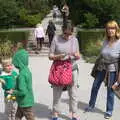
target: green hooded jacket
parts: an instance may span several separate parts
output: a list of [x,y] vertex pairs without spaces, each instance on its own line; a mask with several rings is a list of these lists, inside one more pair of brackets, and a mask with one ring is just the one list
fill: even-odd
[[19,74],[16,81],[16,86],[15,90],[13,94],[17,95],[16,96],[17,102],[19,107],[29,107],[33,106],[34,102],[34,99],[32,87],[32,75],[28,67],[28,57],[29,57],[28,53],[25,49],[21,49],[19,50],[15,53],[13,57],[13,61],[12,61],[15,67],[19,69]]
[[4,71],[3,70],[0,76],[0,78],[2,78],[5,82],[5,84],[2,84],[2,88],[4,89],[4,95],[5,97],[9,94],[5,92],[11,89],[15,89],[16,82],[17,74],[14,70],[10,73],[12,74],[9,74]]

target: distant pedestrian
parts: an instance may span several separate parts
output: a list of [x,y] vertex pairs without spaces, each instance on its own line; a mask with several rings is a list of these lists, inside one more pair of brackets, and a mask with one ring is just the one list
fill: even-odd
[[48,35],[49,41],[49,46],[50,46],[52,41],[55,34],[56,29],[55,24],[51,21],[53,20],[50,20],[48,26],[47,25],[46,35]]
[[67,23],[68,18],[69,14],[69,8],[67,4],[65,3],[61,11],[62,11],[63,17],[63,25],[64,27]]
[[32,87],[32,75],[28,67],[28,57],[29,57],[28,53],[25,49],[21,48],[17,50],[14,54],[13,59],[12,61],[15,67],[19,70],[19,74],[16,81],[16,86],[15,90],[11,90],[7,92],[16,95],[18,106],[17,112],[16,115],[16,119],[14,120],[20,120],[24,117],[28,120],[35,120],[32,109],[32,107],[34,104],[34,99]]
[[105,80],[105,83],[107,87],[107,96],[106,111],[104,115],[105,118],[108,119],[111,117],[114,109],[114,97],[115,95],[113,90],[112,87],[115,89],[119,84],[120,86],[120,80],[118,80],[120,74],[119,69],[120,68],[119,64],[119,60],[120,54],[119,56],[120,50],[120,29],[116,21],[112,20],[107,23],[105,27],[106,31],[106,39],[103,44],[103,46],[101,50],[100,56],[97,60],[93,70],[92,73],[92,75],[95,79],[92,86],[90,99],[89,102],[89,106],[84,110],[87,112],[92,111],[94,110],[97,97],[99,89],[103,81]]
[[44,30],[41,24],[37,24],[34,32],[36,40],[37,40],[37,50],[41,50],[42,49],[42,45],[44,41],[45,35]]
[[58,8],[55,4],[53,7],[53,20],[55,20],[55,22],[58,14]]

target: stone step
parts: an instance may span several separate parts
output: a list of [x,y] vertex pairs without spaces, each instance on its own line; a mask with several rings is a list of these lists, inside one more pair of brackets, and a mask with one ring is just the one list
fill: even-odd
[[[36,44],[37,46],[36,41],[34,34],[34,30],[35,28],[31,30],[29,34],[27,46],[27,50],[28,50],[30,56],[48,56],[49,50],[49,45],[48,47],[49,40],[47,34],[45,37],[44,44],[43,42],[43,47],[41,51],[36,51]],[[56,34],[61,34],[62,32],[61,33],[62,19],[60,18],[58,19],[57,19],[53,22],[55,22],[56,30]],[[42,20],[42,25],[44,26],[44,30],[45,32],[48,24],[48,22],[49,20],[46,21],[45,19],[44,23]]]
[[43,51],[45,52],[41,51],[28,51],[30,56],[48,56],[49,52],[50,51]]
[[38,54],[32,53],[34,54],[29,54],[30,57],[42,57],[40,56],[44,57],[48,57],[48,54]]
[[34,49],[36,50],[28,49],[28,51],[30,56],[48,56],[49,52],[49,48],[44,46],[43,46],[42,50],[38,50]]

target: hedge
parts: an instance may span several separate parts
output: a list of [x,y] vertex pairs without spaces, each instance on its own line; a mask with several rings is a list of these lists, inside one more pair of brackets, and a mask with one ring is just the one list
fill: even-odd
[[0,31],[0,41],[2,41],[2,42],[6,40],[9,40],[14,43],[26,40],[28,39],[28,36],[29,32],[27,31]]
[[78,30],[77,35],[79,41],[80,51],[84,56],[92,57],[90,56],[97,56],[99,53],[102,43],[104,39],[104,33],[105,33],[103,29],[93,29],[87,30],[89,29],[85,30],[87,29],[78,29],[77,32]]

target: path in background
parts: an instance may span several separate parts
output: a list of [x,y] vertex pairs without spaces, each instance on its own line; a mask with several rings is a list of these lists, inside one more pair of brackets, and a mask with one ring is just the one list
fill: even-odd
[[[52,102],[52,89],[49,83],[48,82],[48,76],[50,67],[52,62],[49,60],[47,55],[42,56],[38,55],[35,56],[30,56],[30,68],[32,72],[33,76],[33,88],[34,92],[35,100],[34,112],[36,117],[36,120],[50,120],[51,116]],[[79,80],[80,84],[80,88],[78,90],[78,112],[80,116],[80,120],[105,120],[104,117],[105,108],[106,102],[106,89],[102,83],[102,85],[99,92],[96,104],[95,112],[93,113],[84,113],[84,109],[88,104],[89,99],[92,85],[93,81],[93,79],[90,75],[91,70],[93,66],[93,64],[86,63],[82,58],[78,61],[80,71]],[[62,112],[61,119],[64,120],[71,120],[67,117],[68,115],[68,97],[67,92],[63,92],[61,100],[61,114]],[[115,102],[114,111],[112,120],[120,120],[120,102],[116,97]],[[4,112],[3,95],[3,94],[0,94],[0,103],[0,120],[5,120],[3,112]],[[49,20],[49,19],[53,18],[52,17],[50,13],[42,22],[45,29]],[[57,29],[58,29],[57,33],[60,33],[61,24],[57,24]],[[61,22],[61,19],[58,19],[58,21],[60,20]],[[1,93],[1,89],[0,92]]]
[[[31,28],[28,39],[27,49],[30,54],[30,56],[47,56],[48,54],[49,49],[48,46],[49,40],[48,42],[48,37],[46,34],[45,38],[42,50],[41,51],[37,51],[38,53],[37,55],[36,52],[36,40],[34,34],[34,27],[32,30]],[[55,19],[53,19],[52,14],[52,9],[51,12],[45,17],[41,23],[44,29],[44,32],[46,32],[47,26],[49,22],[49,20],[52,20],[54,23],[56,27],[56,34],[60,34],[61,33],[62,19],[60,14],[59,13],[59,17]]]

